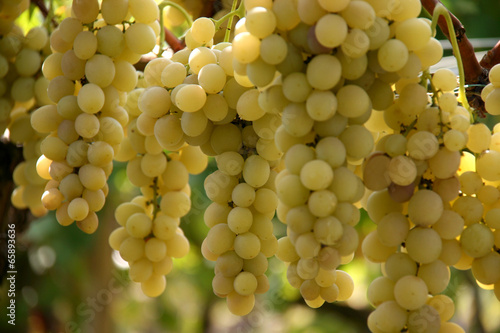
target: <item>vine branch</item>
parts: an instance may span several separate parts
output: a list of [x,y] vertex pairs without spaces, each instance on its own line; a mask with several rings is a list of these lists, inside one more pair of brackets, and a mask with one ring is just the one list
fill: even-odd
[[[31,0],[31,3],[38,7],[44,18],[46,19],[50,16],[48,15],[52,15],[50,11],[47,7],[44,2],[44,0]],[[58,25],[57,21],[53,18],[55,17],[50,17],[50,21],[54,27],[57,27]]]

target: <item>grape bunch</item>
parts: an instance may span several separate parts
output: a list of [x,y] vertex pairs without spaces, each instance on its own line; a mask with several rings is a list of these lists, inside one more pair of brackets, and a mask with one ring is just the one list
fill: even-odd
[[[180,224],[191,209],[189,175],[201,174],[212,157],[218,169],[207,176],[203,186],[210,203],[203,216],[209,231],[200,248],[205,259],[214,262],[213,292],[225,300],[231,313],[243,316],[253,311],[257,295],[269,290],[268,259],[274,255],[286,264],[288,281],[311,307],[348,299],[354,291],[353,280],[343,267],[351,262],[359,246],[366,260],[381,265],[382,275],[369,284],[367,299],[375,309],[368,318],[368,327],[373,333],[408,332],[465,332],[450,320],[455,312],[453,299],[443,294],[450,281],[451,269],[471,270],[481,288],[492,289],[500,300],[500,171],[500,126],[489,127],[472,116],[453,71],[443,68],[431,74],[429,68],[440,60],[444,50],[434,36],[431,20],[420,18],[421,1],[339,0],[245,0],[231,15],[245,14],[221,43],[221,22],[201,16],[184,33],[185,48],[171,55],[159,50],[159,57],[148,62],[141,74],[132,65],[155,47],[162,28],[157,22],[160,12],[155,0],[75,0],[71,13],[49,37],[52,54],[48,55],[47,32],[35,28],[23,38],[15,28],[0,40],[0,123],[8,125],[11,141],[24,145],[25,161],[14,171],[14,180],[18,186],[11,201],[40,215],[54,209],[60,225],[75,224],[86,233],[94,232],[108,192],[107,180],[113,169],[113,161],[127,162],[126,175],[141,194],[117,207],[114,215],[119,227],[109,235],[109,244],[130,265],[129,278],[141,284],[144,294],[154,298],[164,292],[174,258],[185,257],[191,248]],[[481,91],[487,112],[500,115],[500,65],[489,71],[490,83]],[[170,3],[163,13],[170,27],[183,28],[187,16]],[[362,207],[374,223],[372,231],[362,238],[356,229]],[[272,221],[275,216],[286,226],[286,235],[277,240]],[[201,11],[200,1],[182,3],[193,12]],[[37,76],[44,56],[43,77]],[[224,1],[222,15],[231,7]]]
[[[259,91],[247,82],[243,85],[234,77],[231,43],[223,42],[212,46],[215,29],[214,22],[204,17],[194,21],[192,26],[186,33],[186,48],[176,53],[169,59],[157,59],[147,64],[144,75],[147,86],[138,98],[138,107],[144,112],[137,117],[137,129],[144,134],[153,135],[162,148],[174,151],[187,144],[216,159],[218,170],[208,176],[205,182],[205,190],[212,203],[205,213],[205,223],[211,228],[201,249],[206,259],[216,262],[216,274],[213,281],[213,289],[218,296],[226,297],[229,309],[235,314],[244,315],[252,310],[255,302],[254,293],[264,293],[270,286],[265,274],[268,265],[267,258],[275,254],[277,242],[271,221],[276,208],[277,200],[274,188],[274,169],[281,156],[274,145],[273,133],[267,131],[259,136],[257,128],[266,129],[270,121],[278,120],[275,114],[265,118],[265,111],[258,106]],[[161,106],[163,111],[157,110]]]
[[[148,63],[138,82],[138,87],[130,92],[124,107],[129,117],[126,126],[126,135],[114,159],[127,164],[126,173],[129,180],[134,186],[140,188],[141,194],[129,202],[122,203],[115,211],[115,218],[120,226],[112,232],[109,238],[110,245],[130,265],[129,275],[132,281],[140,283],[145,296],[155,297],[161,294],[166,286],[166,277],[172,269],[172,258],[183,258],[189,251],[189,243],[180,226],[181,218],[187,215],[191,208],[189,174],[198,174],[205,170],[209,158],[197,147],[184,144],[175,147],[169,145],[170,152],[166,153],[165,147],[158,141],[154,130],[156,122],[162,124],[158,118],[170,114],[175,118],[174,111],[170,109],[170,96],[168,90],[156,85],[152,78],[162,73],[160,69],[169,59],[158,58]],[[167,95],[167,99],[159,100],[163,95]]]
[[48,33],[44,27],[34,27],[24,34],[18,26],[13,26],[10,32],[0,38],[0,130],[3,134],[7,128],[6,137],[10,142],[23,147],[23,155],[24,161],[17,165],[13,174],[13,179],[16,186],[11,196],[11,201],[16,208],[21,209],[28,208],[33,215],[39,217],[46,214],[47,210],[42,204],[40,199],[49,178],[48,174],[43,172],[47,162],[40,155],[41,142],[46,134],[34,128],[31,123],[31,116],[36,108],[52,103],[46,92],[48,81],[41,73],[42,62],[44,58],[50,54]]
[[[48,134],[40,146],[44,161],[45,171],[52,180],[43,195],[42,201],[45,207],[56,211],[57,221],[65,227],[76,221],[79,228],[86,233],[92,233],[98,228],[98,218],[96,214],[103,207],[108,190],[107,179],[113,170],[113,158],[124,137],[124,127],[128,121],[128,115],[123,106],[126,100],[126,93],[134,89],[137,82],[137,74],[133,64],[139,60],[141,55],[151,51],[156,44],[158,8],[154,1],[104,1],[101,8],[98,1],[88,0],[73,3],[72,11],[74,16],[65,18],[51,35],[50,42],[53,52],[43,63],[43,74],[49,81],[47,92],[52,104],[36,109],[32,116],[32,124],[36,129]],[[134,20],[124,23],[131,15]],[[121,24],[123,29],[118,28],[117,24]]]

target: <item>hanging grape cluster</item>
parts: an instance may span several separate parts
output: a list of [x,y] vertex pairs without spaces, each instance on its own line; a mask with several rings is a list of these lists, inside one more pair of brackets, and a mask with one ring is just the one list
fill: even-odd
[[[435,22],[420,17],[421,1],[351,0],[247,0],[219,21],[201,16],[184,33],[185,48],[175,53],[149,61],[142,73],[132,66],[155,47],[162,28],[157,21],[161,14],[173,28],[183,25],[187,14],[178,5],[164,3],[159,6],[152,0],[75,0],[71,14],[50,35],[51,55],[47,50],[48,32],[36,27],[23,37],[16,30],[0,40],[0,123],[9,128],[11,141],[24,145],[25,160],[13,174],[18,187],[11,197],[15,207],[29,207],[36,216],[55,209],[57,221],[64,226],[74,223],[86,233],[98,230],[97,213],[104,205],[114,161],[127,162],[126,176],[142,194],[116,208],[115,219],[120,226],[110,234],[109,243],[130,266],[129,275],[148,296],[156,297],[164,291],[174,258],[186,257],[190,248],[180,220],[191,211],[189,176],[202,173],[212,157],[217,167],[203,182],[209,202],[203,218],[209,230],[200,250],[206,260],[214,262],[213,293],[225,299],[231,313],[244,316],[253,310],[257,295],[269,291],[268,258],[275,256],[286,264],[286,278],[311,308],[349,299],[355,288],[352,277],[340,266],[349,264],[360,246],[364,259],[381,265],[382,275],[371,282],[366,296],[375,309],[368,318],[368,328],[375,333],[406,332],[464,332],[451,321],[455,303],[443,293],[450,281],[450,267],[471,271],[482,288],[492,289],[500,299],[500,126],[491,129],[477,120],[463,93],[463,84],[450,69],[428,70],[443,57],[442,45],[435,39]],[[500,115],[500,65],[493,67],[481,95],[488,113]],[[216,42],[221,24],[234,15],[239,16],[232,39]],[[357,230],[363,208],[375,225],[363,239]],[[286,235],[277,240],[272,221],[275,215],[286,227]]]

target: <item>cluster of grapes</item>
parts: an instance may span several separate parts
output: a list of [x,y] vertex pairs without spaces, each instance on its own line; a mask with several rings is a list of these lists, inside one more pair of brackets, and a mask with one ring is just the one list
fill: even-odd
[[[463,332],[462,328],[449,321],[454,312],[453,300],[442,294],[450,280],[450,267],[471,270],[481,287],[493,289],[500,300],[500,187],[500,125],[491,130],[484,124],[475,122],[455,94],[457,79],[452,70],[440,69],[431,76],[428,68],[442,59],[442,45],[434,38],[430,20],[417,17],[421,10],[420,1],[356,0],[243,0],[247,15],[236,23],[233,41],[214,44],[216,25],[212,19],[198,18],[185,33],[186,48],[167,58],[153,59],[139,75],[132,65],[155,47],[160,28],[157,20],[159,11],[155,0],[103,0],[84,0],[73,4],[73,16],[65,19],[49,38],[53,53],[44,61],[40,83],[32,77],[40,69],[43,30],[34,30],[24,43],[0,39],[0,93],[23,103],[36,99],[41,107],[29,114],[25,110],[11,112],[12,101],[0,97],[0,120],[10,119],[11,140],[24,144],[26,161],[17,168],[13,178],[20,187],[13,193],[12,202],[39,212],[53,209],[60,224],[69,225],[75,221],[84,232],[93,233],[98,224],[96,212],[103,207],[108,190],[106,182],[115,161],[127,162],[127,177],[142,194],[116,208],[115,217],[120,226],[110,235],[109,244],[130,264],[129,278],[142,284],[143,293],[154,298],[163,292],[173,259],[187,255],[190,246],[179,225],[191,208],[189,174],[200,174],[207,166],[208,156],[216,158],[217,170],[205,178],[204,189],[211,203],[203,215],[209,231],[200,251],[207,260],[215,262],[214,293],[226,299],[230,312],[246,316],[254,307],[256,294],[268,291],[268,258],[275,255],[287,265],[287,278],[311,307],[348,299],[355,288],[351,277],[339,267],[350,262],[360,243],[365,259],[382,265],[382,276],[371,282],[367,298],[375,308],[367,320],[371,332]],[[481,93],[489,114],[500,114],[500,65],[491,69],[490,83]],[[362,206],[377,227],[361,241],[356,230]],[[271,221],[275,214],[287,227],[287,234],[277,241]],[[182,24],[174,7],[165,14],[173,26]],[[36,95],[37,85],[48,88],[46,97]]]
[[[363,239],[362,250],[366,260],[382,264],[383,276],[374,280],[368,290],[368,299],[376,308],[368,318],[368,327],[373,332],[390,332],[403,330],[433,332],[465,332],[458,324],[448,322],[454,312],[453,300],[441,294],[448,286],[450,279],[450,266],[463,270],[470,268],[480,284],[494,286],[498,281],[496,274],[500,256],[495,250],[495,207],[498,202],[498,181],[495,142],[488,127],[481,123],[471,124],[471,116],[468,110],[459,105],[454,91],[457,87],[456,75],[446,68],[436,71],[429,83],[424,71],[439,58],[432,56],[432,61],[420,51],[411,47],[418,37],[423,38],[422,30],[427,31],[421,45],[429,45],[431,32],[425,22],[417,23],[416,18],[408,18],[397,26],[395,37],[406,45],[409,51],[406,63],[399,69],[394,82],[398,97],[394,103],[379,113],[378,119],[370,119],[368,126],[380,133],[387,132],[376,140],[375,151],[365,161],[362,172],[364,184],[369,191],[362,204],[377,227]],[[432,92],[430,98],[427,93],[428,84]],[[408,30],[399,30],[406,26]]]
[[[126,93],[134,89],[137,83],[137,73],[132,63],[137,62],[142,54],[150,52],[156,44],[156,34],[154,29],[159,10],[154,1],[139,2],[135,1],[106,1],[100,6],[98,1],[89,0],[74,3],[72,9],[74,16],[64,19],[50,37],[50,46],[54,52],[43,63],[43,74],[50,81],[46,91],[52,103],[33,111],[32,123],[36,130],[48,134],[40,144],[43,162],[42,174],[49,175],[51,180],[43,192],[42,203],[47,209],[56,210],[57,221],[64,226],[77,222],[78,227],[86,233],[92,233],[97,229],[98,219],[96,212],[103,208],[108,190],[107,179],[113,170],[113,157],[120,146],[129,117],[123,106],[126,100]],[[122,23],[125,33],[116,25]],[[125,22],[130,16],[134,17],[133,21]]]
[[390,75],[383,76],[368,66],[376,64],[379,50],[390,37],[390,29],[387,21],[377,16],[370,4],[362,1],[345,1],[337,3],[322,1],[299,1],[295,4],[289,1],[248,1],[244,29],[234,37],[233,46],[235,76],[242,82],[249,81],[261,89],[259,103],[266,111],[281,115],[282,124],[275,131],[275,146],[284,154],[284,168],[275,179],[279,199],[278,216],[287,226],[287,236],[280,239],[277,256],[288,264],[288,281],[301,291],[302,296],[311,307],[319,307],[326,301],[346,300],[353,292],[353,282],[348,274],[337,269],[339,265],[348,263],[353,257],[359,241],[357,232],[354,228],[360,217],[356,204],[363,198],[365,189],[357,168],[371,152],[374,146],[373,134],[363,125],[371,117],[372,109],[382,109],[393,103],[393,93],[390,86]]
[[251,84],[241,85],[234,76],[231,43],[221,43],[212,46],[215,29],[214,21],[200,17],[185,34],[187,48],[174,54],[171,59],[157,59],[147,64],[144,75],[147,86],[138,98],[138,107],[142,112],[138,117],[136,123],[138,131],[154,137],[162,148],[175,151],[186,144],[216,158],[218,169],[206,178],[205,189],[208,197],[212,202],[205,214],[205,222],[211,228],[203,245],[203,254],[208,260],[216,261],[216,274],[213,284],[215,294],[227,298],[228,308],[235,314],[244,315],[252,310],[255,302],[254,294],[267,291],[269,283],[265,274],[268,265],[267,258],[275,254],[277,242],[271,222],[276,208],[277,200],[274,188],[274,176],[276,172],[271,170],[282,156],[273,145],[273,134],[265,131],[259,136],[257,128],[267,128],[269,122],[276,119],[276,115],[264,119],[266,112],[259,107],[257,100],[259,93]]
[[37,173],[37,169],[42,170],[45,163],[40,157],[41,142],[46,134],[43,130],[35,129],[31,125],[33,110],[41,106],[52,103],[48,97],[46,90],[49,82],[41,73],[42,61],[50,53],[48,33],[44,27],[33,27],[25,36],[19,27],[14,26],[9,33],[0,38],[0,133],[8,129],[8,140],[17,145],[22,145],[24,161],[16,166],[13,176],[16,187],[12,194],[11,199],[14,206],[19,209],[29,208],[33,215],[39,217],[47,214],[47,209],[41,204],[40,199],[49,178],[47,174]]
[[[179,147],[175,145],[165,145],[165,141],[158,141],[155,132],[156,123],[161,124],[161,117],[171,116],[176,118],[175,111],[170,108],[170,96],[168,90],[157,85],[162,70],[171,60],[158,58],[148,63],[138,83],[138,87],[129,93],[125,108],[130,118],[126,126],[127,133],[114,160],[127,162],[127,176],[131,183],[141,189],[141,194],[129,202],[123,203],[115,210],[115,220],[121,225],[110,234],[109,241],[111,247],[120,253],[121,257],[130,264],[129,275],[132,281],[139,282],[145,295],[155,297],[161,294],[166,286],[165,276],[172,270],[172,258],[182,258],[189,252],[189,243],[180,226],[181,218],[188,214],[191,208],[189,174],[198,174],[205,170],[209,158],[197,147],[183,144]],[[166,129],[159,128],[161,134]],[[166,147],[172,152],[165,152]]]

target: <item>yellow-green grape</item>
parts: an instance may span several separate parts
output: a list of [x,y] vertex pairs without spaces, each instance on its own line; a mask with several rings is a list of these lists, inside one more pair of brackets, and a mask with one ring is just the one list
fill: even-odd
[[29,48],[36,50],[41,50],[46,46],[48,39],[48,33],[45,27],[32,27],[28,32],[25,37],[24,44]]
[[[302,137],[308,134],[311,130],[314,124],[314,121],[307,113],[306,107],[304,103],[291,103],[285,107],[282,116],[282,125],[288,134],[292,136],[297,138]],[[296,140],[300,142],[304,140],[302,140]]]
[[128,1],[120,0],[105,0],[101,5],[101,13],[103,17],[107,24],[112,25],[118,24],[125,20],[128,13]]
[[234,282],[234,290],[239,294],[245,296],[250,295],[255,293],[257,286],[257,280],[254,274],[251,273],[246,271],[242,271],[244,272],[241,272],[235,277]]
[[478,173],[483,179],[491,181],[496,181],[500,179],[500,174],[499,169],[495,167],[500,160],[500,152],[493,150],[487,150],[481,154],[477,160],[476,168]]
[[[306,73],[307,77],[307,81],[313,88],[323,90],[327,90],[331,89],[339,82],[341,75],[342,71],[341,64],[337,57],[330,55],[323,54],[315,57],[308,64]],[[284,91],[286,96],[287,91]]]
[[238,256],[244,259],[251,259],[257,256],[260,252],[261,246],[261,242],[259,238],[255,234],[251,232],[246,232],[236,236],[234,239],[234,250]]
[[53,161],[61,161],[65,159],[68,147],[59,137],[53,137],[49,136],[42,140],[40,147],[41,153],[49,159]]
[[69,201],[82,195],[84,189],[77,174],[71,173],[62,179],[61,178],[59,185],[59,189],[64,197],[65,199]]
[[152,229],[154,236],[162,240],[168,240],[173,238],[180,223],[180,219],[171,217],[167,215],[158,215],[153,221],[153,225]]
[[357,59],[366,55],[367,51],[369,50],[370,42],[368,35],[362,30],[355,28],[349,31],[344,41],[341,46],[342,52],[347,56],[353,59]]
[[430,158],[436,154],[439,149],[439,145],[438,141],[434,135],[430,132],[426,131],[419,131],[408,138],[407,144],[407,148],[409,156],[417,160],[425,160]]
[[442,247],[442,241],[437,231],[429,228],[415,227],[409,231],[405,244],[408,253],[413,260],[422,264],[430,263],[439,258]]
[[372,262],[379,263],[387,261],[390,255],[397,251],[397,246],[391,246],[391,247],[383,245],[380,240],[380,237],[378,237],[378,231],[374,230],[365,237],[362,243],[362,250],[364,255],[366,259]]
[[421,307],[425,304],[427,300],[428,290],[427,286],[424,280],[416,276],[406,275],[397,281],[394,287],[394,294],[396,302],[403,308],[409,310],[415,310]]
[[311,190],[322,190],[327,188],[331,183],[333,179],[333,173],[332,169],[328,163],[322,160],[313,160],[305,163],[300,172],[300,178],[303,185],[307,188]]
[[244,32],[236,35],[232,42],[232,54],[236,60],[243,64],[247,64],[255,60],[259,57],[261,41],[258,37],[253,35],[249,32]]
[[427,104],[427,93],[425,88],[419,84],[415,83],[408,84],[401,90],[400,95],[398,100],[398,104],[403,112],[408,115],[413,116],[419,114],[423,112]]
[[379,276],[372,281],[368,287],[367,292],[367,299],[372,305],[376,307],[386,301],[394,300],[394,295],[393,291],[395,282],[389,278],[385,276]]
[[480,258],[475,259],[472,264],[472,272],[477,281],[483,284],[488,285],[496,283],[500,277],[498,273],[498,269],[500,261],[500,256],[497,252],[493,251]]
[[101,54],[95,54],[89,59],[87,61],[85,65],[85,75],[89,82],[97,85],[102,88],[106,87],[112,83],[115,75],[115,67],[112,60],[109,56]]
[[437,222],[440,218],[443,212],[443,203],[439,195],[432,190],[422,190],[416,191],[410,200],[408,206],[408,214],[411,221],[416,225],[424,226],[428,226],[432,225]]
[[191,28],[191,32],[192,38],[201,44],[207,44],[214,37],[215,33],[215,27],[214,23],[211,19],[204,17],[200,17],[194,21]]
[[220,255],[232,248],[236,235],[231,230],[228,225],[224,223],[220,223],[212,227],[209,231],[206,238],[207,246],[210,251],[216,255]]
[[137,0],[129,0],[129,9],[131,14],[133,15],[137,22],[149,23],[158,19],[159,17],[159,10],[157,4],[152,0],[143,1]]
[[474,124],[469,127],[467,131],[468,136],[467,147],[474,153],[482,153],[483,151],[487,150],[490,144],[491,138],[491,132],[485,124],[479,123],[478,124]]
[[[328,48],[333,48],[341,45],[347,36],[348,31],[348,27],[346,21],[340,15],[329,13],[319,19],[316,24],[314,32],[316,38],[321,45]],[[338,32],[335,34],[328,33],[333,30]]]
[[175,115],[171,114],[167,114],[157,120],[154,126],[154,134],[157,140],[161,146],[165,149],[169,149],[173,147],[180,147],[184,143],[183,136],[180,119]]
[[118,90],[128,92],[133,90],[137,85],[137,73],[133,65],[127,61],[121,60],[115,60],[114,64],[115,66],[115,76],[112,83]]
[[255,298],[254,294],[246,295],[241,295],[234,291],[228,294],[226,299],[228,308],[233,315],[243,316],[248,314],[254,308],[255,302]]
[[79,167],[89,162],[87,156],[89,144],[82,140],[78,140],[71,143],[68,148],[66,156],[66,161],[69,166],[74,167]]
[[479,223],[474,223],[466,227],[461,235],[460,240],[463,249],[466,254],[472,257],[477,258],[481,257],[489,253],[493,247],[494,243],[494,237],[493,233],[489,227],[483,224]]
[[81,182],[83,186],[91,190],[97,190],[101,189],[105,186],[106,182],[106,175],[103,169],[99,167],[95,166],[91,164],[84,164],[79,170],[78,174]]
[[[73,44],[73,49],[77,57],[84,60],[90,59],[97,51],[98,43],[97,37],[90,31],[81,31],[75,38]],[[45,68],[45,63],[44,66]]]
[[188,239],[182,234],[182,229],[178,228],[174,236],[166,241],[167,247],[167,255],[174,258],[180,258],[184,257],[188,254],[190,247]]
[[204,90],[207,94],[213,94],[217,93],[222,90],[226,82],[226,75],[223,69],[219,65],[215,64],[207,64],[201,68],[198,74],[198,81],[200,85]]
[[181,191],[171,191],[162,195],[162,198],[160,204],[161,211],[166,214],[172,217],[177,218],[185,216],[190,211],[191,207],[191,201],[188,195]]
[[91,138],[97,135],[99,131],[100,127],[99,119],[95,115],[86,113],[82,113],[76,117],[75,122],[75,129],[78,134],[84,138]]
[[152,222],[151,218],[144,213],[135,213],[130,216],[127,220],[125,227],[126,227],[128,233],[133,237],[139,238],[143,238],[150,234],[152,229],[153,222]]
[[125,41],[128,48],[132,51],[138,54],[145,54],[151,51],[154,47],[156,43],[156,37],[154,32],[152,28],[146,24],[138,22],[132,25],[126,29],[125,34]]
[[286,57],[288,50],[286,42],[280,35],[272,34],[262,39],[260,46],[260,56],[262,60],[268,64],[277,65],[281,63]]
[[433,75],[432,80],[433,85],[437,90],[441,90],[445,92],[452,91],[457,87],[457,77],[455,73],[449,69],[445,68],[443,68],[436,70]]
[[167,159],[164,153],[152,154],[146,153],[141,160],[141,169],[146,176],[152,178],[160,176],[166,169],[167,165]]
[[97,166],[101,167],[113,161],[114,152],[113,147],[105,141],[97,141],[88,146],[87,157],[90,163]]
[[337,112],[342,115],[349,118],[354,118],[360,116],[364,114],[371,109],[371,103],[370,99],[368,95],[363,89],[358,86],[354,85],[346,85],[339,89],[336,96],[338,103]]
[[77,98],[78,105],[83,112],[90,114],[94,114],[100,111],[103,107],[105,98],[104,93],[98,85],[91,83],[85,85],[79,90]]
[[377,234],[381,243],[385,246],[391,247],[393,246],[397,246],[404,242],[409,232],[410,226],[408,219],[402,214],[398,212],[391,212],[383,217],[378,223],[377,230]]
[[402,22],[398,25],[396,29],[396,33],[395,37],[405,43],[408,48],[408,50],[412,51],[420,49],[425,46],[428,42],[431,36],[431,30],[429,25],[425,22],[417,18],[412,18]]
[[59,100],[65,96],[69,95],[73,95],[75,88],[75,83],[66,77],[64,76],[57,76],[51,80],[47,89],[47,93],[49,98],[55,103],[59,102]]
[[375,12],[369,3],[364,2],[360,1],[351,1],[340,13],[350,27],[360,29],[366,29],[370,27],[373,23],[375,19]]
[[34,88],[35,82],[34,78],[30,77],[19,77],[13,82],[10,94],[13,100],[21,102],[26,102],[30,100],[34,97]]
[[253,215],[250,209],[242,207],[234,207],[229,214],[227,218],[227,223],[230,229],[236,234],[240,234],[249,231],[252,226],[253,220]]
[[[430,332],[439,332],[442,324],[439,314],[436,309],[426,304],[419,308],[409,312],[408,319],[408,325],[409,330],[414,331],[418,331],[422,326],[426,327],[426,330]],[[419,319],[424,319],[420,321]]]
[[333,93],[329,91],[314,90],[308,97],[306,101],[306,109],[308,114],[313,120],[318,121],[324,121],[331,118],[335,113],[337,109],[337,99]]
[[437,178],[446,179],[452,177],[458,169],[460,164],[460,153],[457,151],[450,151],[446,148],[442,147],[430,160],[429,158],[428,164],[430,169]]
[[128,263],[130,267],[129,272],[129,276],[132,281],[137,282],[143,282],[147,280],[152,276],[153,272],[153,264],[149,259],[145,258],[138,259],[140,260]]
[[96,213],[92,211],[89,211],[89,213],[86,218],[80,221],[76,221],[77,227],[82,231],[88,234],[92,234],[93,233],[97,230],[99,221]]
[[188,61],[189,67],[191,72],[195,74],[199,74],[200,70],[205,66],[209,64],[217,64],[217,57],[214,52],[214,51],[208,48],[204,47],[198,47],[192,51],[189,56]]
[[276,27],[276,18],[272,10],[262,7],[255,7],[249,10],[248,10],[245,16],[245,26],[248,32],[257,37],[261,39],[265,38],[273,33]]
[[166,279],[164,275],[162,275],[152,274],[150,278],[147,280],[141,283],[141,289],[146,296],[152,297],[156,297],[160,295],[165,290],[166,284]]
[[342,133],[339,138],[345,146],[347,156],[348,156],[356,160],[366,157],[372,150],[374,145],[373,138],[371,134],[364,126],[358,125],[351,125],[345,129]]
[[80,80],[85,74],[85,60],[79,59],[73,50],[69,50],[62,55],[61,64],[61,69],[64,75],[72,80]]
[[444,134],[443,139],[444,144],[447,149],[451,151],[457,151],[461,150],[466,146],[467,140],[463,132],[454,129],[450,129]]
[[99,4],[97,0],[92,0],[88,1],[75,2],[72,6],[72,9],[77,19],[86,24],[93,22],[97,17],[99,13]]
[[187,73],[186,69],[184,65],[178,62],[172,62],[163,69],[161,73],[161,81],[164,86],[168,88],[173,88],[178,85],[182,83],[186,77]]
[[39,51],[28,48],[23,48],[16,56],[15,63],[14,61],[14,66],[18,74],[21,76],[29,77],[34,75],[39,71],[42,61],[41,55],[40,55]]
[[145,246],[145,257],[152,262],[158,262],[164,259],[166,255],[167,251],[167,248],[165,242],[157,238],[154,238],[154,237],[147,240]]
[[309,81],[307,74],[300,72],[294,72],[287,76],[283,81],[283,93],[287,99],[292,102],[299,103],[305,102],[312,89],[312,87]]
[[84,199],[88,202],[90,210],[95,212],[99,211],[104,207],[105,201],[106,195],[105,197],[104,191],[100,190],[93,191],[91,190],[85,189],[82,194],[82,198]]
[[243,167],[242,174],[245,182],[254,187],[258,188],[264,185],[268,181],[270,173],[270,167],[268,162],[263,158],[258,155],[252,155],[245,160]]
[[419,267],[417,276],[423,279],[426,284],[428,288],[429,293],[434,295],[443,292],[446,288],[450,280],[450,269],[445,263],[440,260],[437,260],[433,262],[428,264],[424,264]]
[[193,112],[197,111],[201,109],[205,103],[207,98],[206,93],[200,85],[196,84],[187,84],[179,89],[177,93],[174,98],[176,106],[180,109],[185,112]]
[[408,318],[408,314],[406,310],[399,305],[396,301],[392,300],[386,300],[378,305],[376,309],[368,316],[367,323],[368,327],[371,332],[394,332],[401,331],[406,325]]
[[254,121],[264,116],[265,112],[258,104],[259,91],[256,89],[250,89],[243,93],[240,97],[237,103],[236,109],[239,115],[242,119],[250,121]]
[[67,208],[68,216],[72,219],[78,221],[80,221],[87,217],[87,216],[89,212],[89,207],[87,201],[82,198],[76,198],[72,200],[71,201]]
[[408,60],[409,55],[408,49],[404,43],[399,40],[395,39],[389,39],[381,45],[378,51],[377,56],[378,61],[381,67],[385,70],[389,72],[394,72],[402,69],[405,65]]

